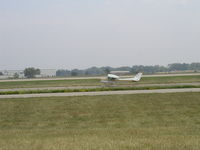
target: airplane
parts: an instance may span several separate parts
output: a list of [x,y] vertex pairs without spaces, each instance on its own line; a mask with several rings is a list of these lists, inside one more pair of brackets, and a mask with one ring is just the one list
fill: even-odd
[[140,81],[141,77],[142,77],[142,73],[140,73],[136,74],[133,78],[120,78],[119,76],[112,74],[108,74],[107,76],[107,80],[105,81],[100,81],[103,83],[111,83],[112,84],[116,82],[117,81],[127,81],[136,82]]

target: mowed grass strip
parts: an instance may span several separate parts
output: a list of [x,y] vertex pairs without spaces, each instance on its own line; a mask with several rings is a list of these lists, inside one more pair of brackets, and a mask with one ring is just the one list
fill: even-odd
[[[21,88],[31,88],[50,87],[60,87],[79,86],[87,86],[102,85],[101,80],[99,79],[75,79],[73,80],[47,80],[29,81],[14,81],[4,82],[0,82],[0,89],[4,89]],[[194,76],[183,76],[179,75],[181,76],[172,76],[154,77],[142,77],[141,81],[136,83],[130,82],[120,82],[116,84],[120,84],[125,85],[144,84],[153,84],[172,83],[185,83],[200,82],[200,75]],[[106,76],[105,79],[106,81]]]
[[181,76],[168,76],[152,77],[143,77],[140,83],[143,84],[141,83],[147,84],[145,83],[150,84],[154,84],[169,83],[189,83],[196,82],[200,82],[200,75],[187,76],[183,76],[179,75]]
[[81,85],[88,86],[100,84],[100,79],[75,79],[73,80],[45,80],[29,81],[12,81],[4,82],[0,82],[0,89],[4,89],[21,88],[29,88],[46,87],[58,87],[79,86],[83,86]]
[[172,94],[148,94],[126,95],[98,96],[70,97],[38,98],[14,99],[6,99],[0,101],[0,149],[5,150],[22,150],[27,149],[36,150],[40,149],[47,150],[60,150],[64,149],[85,150],[99,150],[103,149],[108,150],[130,150],[134,149],[149,150],[200,150],[200,93],[174,93]]
[[123,85],[132,85],[136,84],[134,85],[147,84],[160,84],[177,83],[191,83],[200,82],[200,75],[195,75],[183,76],[179,75],[181,76],[161,76],[147,77],[143,76],[139,82],[134,82],[126,81],[120,82],[120,81],[116,84]]
[[53,89],[35,90],[26,90],[8,91],[0,91],[0,95],[5,95],[22,94],[31,94],[48,93],[63,93],[80,92],[93,92],[110,91],[117,91],[134,90],[148,90],[165,89],[172,89],[189,88],[200,88],[200,85],[175,85],[169,86],[165,85],[167,86],[153,86],[135,87],[105,87],[93,88],[75,89]]

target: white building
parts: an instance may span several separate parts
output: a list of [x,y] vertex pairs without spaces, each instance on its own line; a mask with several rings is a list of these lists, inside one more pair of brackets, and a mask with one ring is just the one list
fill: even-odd
[[[0,79],[4,79],[13,78],[16,72],[19,76],[19,78],[25,78],[24,74],[24,70],[0,70],[0,72],[4,73],[2,74],[4,75],[0,76]],[[35,76],[37,77],[52,77],[56,76],[56,69],[40,69],[40,73],[41,71],[40,75]]]
[[35,76],[37,77],[55,77],[56,75],[56,69],[40,69],[40,75]]

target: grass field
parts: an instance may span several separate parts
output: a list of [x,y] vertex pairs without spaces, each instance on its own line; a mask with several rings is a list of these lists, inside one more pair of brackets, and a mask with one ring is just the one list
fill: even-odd
[[[60,87],[79,86],[85,86],[98,85],[102,85],[102,83],[100,83],[100,79],[77,79],[75,80],[48,80],[30,81],[18,81],[0,82],[0,89],[20,88],[28,88],[47,87]],[[140,82],[136,83],[128,82],[122,82],[118,84],[121,84],[125,85],[142,84],[152,84],[171,83],[185,83],[200,82],[200,76],[198,75],[196,76],[175,76],[153,77],[143,77]]]
[[145,150],[200,150],[200,93],[174,93],[172,94],[148,94],[126,95],[100,96],[66,97],[42,98],[14,99],[5,99],[0,101],[0,150],[50,150],[63,150],[67,149],[74,150],[130,150],[134,149]]
[[14,81],[4,82],[0,82],[0,89],[4,89],[17,88],[27,88],[44,87],[60,87],[77,86],[83,86],[100,85],[100,79],[77,79],[73,80],[46,80],[30,81]]
[[154,77],[146,77],[142,78],[142,79],[140,83],[148,84],[152,84],[151,83],[153,84],[156,83],[154,84],[167,83],[189,83],[196,82],[200,82],[200,75],[197,75],[193,76],[170,76]]

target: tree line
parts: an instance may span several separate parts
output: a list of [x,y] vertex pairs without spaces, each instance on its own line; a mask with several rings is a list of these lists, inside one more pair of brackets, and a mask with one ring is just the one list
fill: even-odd
[[143,72],[145,74],[152,74],[160,72],[166,72],[181,71],[185,71],[189,70],[196,71],[200,70],[200,63],[193,63],[189,64],[185,63],[173,63],[166,66],[154,65],[155,66],[135,65],[131,67],[126,66],[124,67],[117,67],[117,68],[106,66],[108,67],[93,67],[85,69],[76,69],[70,70],[66,69],[61,69],[56,71],[56,76],[81,76],[104,75],[109,73],[112,71],[129,71],[131,75],[132,74],[135,74],[139,72]]
[[[111,72],[112,71],[128,71],[130,75],[131,74],[135,74],[139,72],[143,72],[145,74],[152,74],[160,72],[166,72],[181,71],[185,71],[190,70],[195,72],[200,71],[200,63],[190,63],[192,64],[184,63],[173,63],[171,64],[166,65],[168,66],[153,65],[155,66],[148,65],[150,66],[140,65],[135,65],[131,67],[127,66],[121,67],[116,67],[116,68],[108,66],[106,67],[93,67],[85,69],[75,69],[71,70],[65,69],[61,69],[56,71],[56,76],[60,77],[79,76],[92,76],[105,75]],[[33,78],[37,75],[40,75],[40,69],[32,67],[30,67],[24,69],[24,76],[28,78]],[[14,78],[19,78],[19,76],[16,72],[13,77]],[[4,73],[0,72],[0,76],[4,75],[2,74]]]

